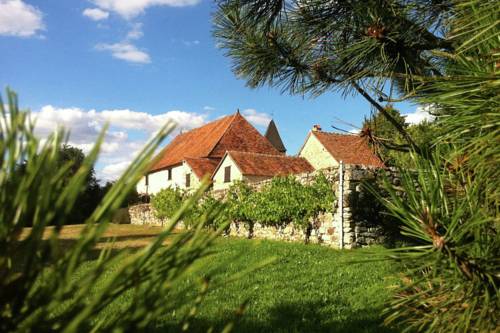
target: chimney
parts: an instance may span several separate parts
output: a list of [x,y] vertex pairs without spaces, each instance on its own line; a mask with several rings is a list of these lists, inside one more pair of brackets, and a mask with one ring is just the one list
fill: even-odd
[[317,124],[315,125],[313,125],[312,131],[315,132],[321,132],[322,130],[321,126]]

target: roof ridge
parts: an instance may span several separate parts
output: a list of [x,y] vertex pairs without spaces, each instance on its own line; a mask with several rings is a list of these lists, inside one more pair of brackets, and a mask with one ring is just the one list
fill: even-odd
[[360,138],[362,137],[357,134],[359,133],[338,133],[334,132],[318,131],[310,131],[311,133],[316,134],[321,134],[334,135],[338,136],[355,137],[360,137]]
[[233,153],[237,153],[251,155],[259,155],[272,157],[287,158],[299,158],[304,159],[303,157],[286,155],[276,154],[257,153],[253,152],[249,152],[230,150],[232,151],[227,151],[228,154]]
[[239,115],[241,116],[238,108],[238,111],[232,115],[232,119],[231,120],[223,132],[218,139],[210,149],[207,155],[208,158],[210,155],[217,146],[222,139],[229,130],[234,123],[236,117]]

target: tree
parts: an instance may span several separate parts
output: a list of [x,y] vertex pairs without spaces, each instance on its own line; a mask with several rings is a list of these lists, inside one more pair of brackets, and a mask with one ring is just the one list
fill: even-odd
[[[89,171],[85,181],[85,185],[77,200],[71,213],[73,219],[67,223],[69,224],[82,224],[90,216],[104,196],[104,192],[96,178],[93,166]],[[65,177],[67,182],[72,178],[81,167],[85,160],[85,155],[81,149],[64,143],[60,148],[59,157],[59,167],[69,166],[69,170]]]
[[[404,145],[404,139],[397,133],[395,133],[392,125],[381,113],[377,113],[365,119],[362,126],[361,135],[366,137],[378,156],[380,157],[386,166],[398,166],[406,168],[411,168],[413,167],[411,158],[406,149],[401,149]],[[439,134],[439,128],[429,121],[424,121],[418,124],[413,125],[409,125],[405,122],[405,118],[395,109],[390,105],[385,108],[411,136],[422,151],[430,151],[432,144],[432,140]]]
[[[407,267],[406,276],[387,310],[387,324],[399,322],[407,331],[448,332],[491,332],[499,328],[500,242],[499,238],[500,164],[500,72],[500,14],[497,0],[449,1],[445,0],[413,1],[398,0],[340,1],[307,0],[293,2],[278,0],[228,0],[221,2],[215,17],[215,35],[234,63],[234,71],[252,87],[268,84],[281,86],[292,93],[317,95],[329,91],[356,92],[369,101],[375,110],[385,117],[405,142],[397,148],[410,151],[413,170],[399,169],[402,176],[401,188],[386,181],[383,188],[391,194],[389,198],[379,197],[399,224],[400,231],[419,246],[390,250],[386,257],[400,260]],[[438,116],[434,124],[440,131],[433,133],[432,152],[420,146],[405,127],[381,103],[391,103],[400,100],[434,105]]]
[[341,91],[345,94],[356,92],[366,99],[376,111],[385,117],[406,142],[404,148],[419,151],[419,147],[398,120],[388,112],[381,102],[392,102],[399,97],[413,94],[416,76],[440,76],[444,74],[444,64],[448,59],[439,54],[454,51],[455,43],[448,38],[449,26],[444,23],[454,14],[455,7],[452,0],[409,1],[405,0],[333,1],[314,0],[294,1],[272,0],[221,0],[214,20],[215,24],[214,35],[233,61],[233,70],[238,77],[245,79],[250,87],[257,87],[262,85],[281,86],[283,90],[295,94],[307,94],[318,95],[328,91]]

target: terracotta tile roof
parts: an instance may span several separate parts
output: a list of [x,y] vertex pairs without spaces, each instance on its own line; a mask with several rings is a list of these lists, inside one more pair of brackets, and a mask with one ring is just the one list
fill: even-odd
[[242,116],[237,112],[234,119],[224,135],[211,152],[209,157],[223,157],[227,151],[237,151],[268,154],[275,155],[280,153],[271,143],[270,141],[263,136]]
[[237,165],[243,175],[264,176],[278,176],[310,172],[314,171],[314,169],[306,159],[299,157],[295,157],[280,155],[274,155],[231,151],[229,151],[228,154]]
[[315,136],[323,145],[328,152],[338,161],[342,161],[348,164],[356,164],[379,167],[384,167],[383,162],[377,157],[368,144],[368,142],[364,138],[354,135],[347,135],[315,131],[310,134]]
[[219,164],[222,158],[186,158],[185,161],[191,168],[198,178],[201,179],[207,175],[211,176]]
[[209,123],[203,126],[181,134],[174,138],[162,151],[159,155],[160,157],[158,161],[150,170],[151,173],[180,163],[187,158],[222,158],[226,151],[232,150],[246,151],[273,154],[280,154],[266,138],[265,138],[238,112],[234,114]]

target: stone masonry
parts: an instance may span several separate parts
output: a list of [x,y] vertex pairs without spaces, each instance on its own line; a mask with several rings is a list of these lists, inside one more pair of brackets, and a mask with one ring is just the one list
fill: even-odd
[[[309,242],[322,244],[337,248],[353,248],[384,242],[384,233],[377,217],[379,210],[376,201],[363,185],[363,183],[375,183],[377,179],[383,175],[393,179],[395,173],[391,170],[373,168],[356,165],[343,165],[338,167],[325,169],[305,174],[296,175],[297,179],[304,184],[311,182],[318,171],[322,172],[332,182],[332,189],[335,193],[336,199],[331,211],[321,215],[318,221],[314,221]],[[240,237],[252,237],[257,238],[304,242],[306,237],[304,231],[296,229],[293,225],[289,225],[284,228],[267,227],[256,223],[251,231],[243,223],[232,222],[229,229],[229,235]],[[143,224],[162,225],[166,222],[156,218],[150,204],[140,204],[129,208],[131,224]],[[216,197],[220,198],[226,196],[227,190],[220,190],[213,193]],[[257,190],[271,180],[261,182],[252,184]],[[339,177],[342,170],[344,177]]]

